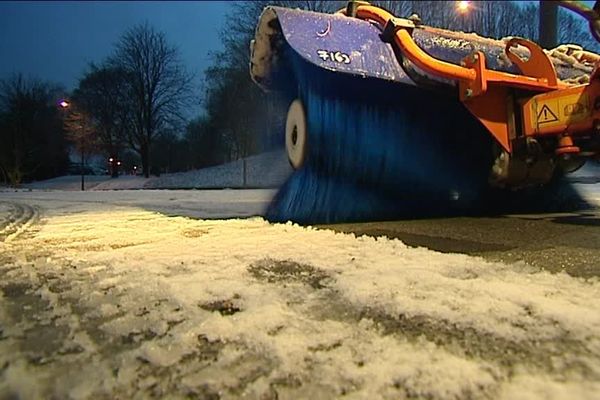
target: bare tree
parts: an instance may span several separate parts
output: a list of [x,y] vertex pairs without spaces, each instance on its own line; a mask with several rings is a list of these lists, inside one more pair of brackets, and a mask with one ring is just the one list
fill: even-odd
[[187,169],[194,169],[201,168],[222,163],[224,161],[222,149],[223,145],[221,138],[223,137],[213,134],[214,130],[209,119],[205,116],[192,120],[187,126],[184,140],[185,144],[187,164]]
[[128,75],[128,88],[131,101],[132,113],[132,128],[129,142],[141,158],[144,176],[148,177],[150,170],[150,151],[153,139],[164,129],[179,126],[185,119],[182,113],[183,107],[191,101],[191,83],[192,77],[186,73],[180,61],[177,48],[168,43],[164,34],[147,24],[136,26],[128,31],[121,37],[110,63],[114,67],[122,69]]
[[35,79],[28,79],[19,74],[8,79],[0,81],[0,169],[5,180],[16,186],[24,180],[42,179],[58,175],[65,170],[68,162],[66,147],[57,108],[54,101],[59,89],[51,84]]
[[112,160],[111,170],[114,177],[118,176],[118,163],[123,150],[127,142],[127,133],[130,129],[132,117],[132,104],[128,92],[128,75],[123,69],[109,66],[98,67],[92,64],[90,69],[80,81],[79,86],[74,93],[73,99],[76,104],[89,115],[96,132],[99,146],[103,151],[109,160]]
[[565,9],[559,9],[558,18],[559,18],[558,29],[558,37],[559,43],[573,43],[578,44],[591,51],[600,51],[600,46],[596,40],[592,36],[587,23],[579,16]]

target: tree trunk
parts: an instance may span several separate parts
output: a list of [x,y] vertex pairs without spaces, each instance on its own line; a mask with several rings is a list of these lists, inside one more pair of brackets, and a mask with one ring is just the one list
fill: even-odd
[[108,171],[111,176],[111,178],[117,178],[119,177],[120,169],[120,160],[118,152],[113,148],[110,152],[108,162],[109,160],[109,171]]
[[82,144],[81,153],[81,166],[80,170],[81,174],[81,191],[83,191],[85,190],[84,177],[85,172],[84,167],[84,162],[85,162],[83,145]]
[[149,145],[145,144],[141,145],[140,153],[143,171],[143,173],[145,178],[149,178],[150,167],[149,166]]
[[546,49],[550,49],[557,46],[557,32],[558,10],[558,5],[557,1],[543,0],[539,2],[539,42],[540,46]]

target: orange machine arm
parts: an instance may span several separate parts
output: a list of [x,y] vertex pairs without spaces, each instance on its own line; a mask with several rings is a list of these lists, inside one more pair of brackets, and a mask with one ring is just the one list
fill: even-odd
[[[554,68],[551,62],[543,52],[536,44],[524,40],[512,39],[509,43],[509,47],[518,44],[526,45],[532,53],[531,59],[525,62],[512,53],[506,55],[522,69],[530,69],[522,72],[531,76],[517,75],[499,71],[489,70],[485,67],[485,56],[480,52],[475,53],[471,58],[472,67],[460,66],[433,58],[420,48],[413,40],[409,31],[400,27],[396,31],[394,42],[411,61],[420,68],[429,73],[442,77],[461,81],[485,88],[487,83],[500,83],[504,85],[543,92],[560,88],[564,88],[568,86],[558,82]],[[393,23],[394,19],[393,15],[378,7],[367,5],[359,5],[357,9],[357,16],[362,19],[373,20],[384,27],[389,23]],[[474,92],[471,96],[475,96],[481,93]],[[479,85],[475,85],[475,81],[481,81]],[[482,64],[480,69],[476,64]],[[527,67],[536,64],[531,68]],[[469,63],[465,59],[465,64]]]
[[[406,57],[418,67],[433,76],[459,81],[460,99],[474,116],[478,118],[507,152],[511,153],[511,140],[510,125],[514,126],[514,110],[506,106],[510,88],[524,89],[536,93],[559,92],[570,87],[558,80],[552,62],[537,44],[523,39],[514,38],[508,42],[505,51],[506,55],[521,71],[524,75],[519,75],[486,69],[485,53],[476,52],[464,59],[460,66],[434,58],[421,49],[412,39],[410,21],[397,19],[390,13],[378,7],[358,2],[356,9],[356,16],[362,19],[376,21],[385,31],[392,29],[394,42]],[[528,60],[524,60],[509,50],[517,45],[525,46],[531,54]],[[535,134],[532,129],[525,134]]]

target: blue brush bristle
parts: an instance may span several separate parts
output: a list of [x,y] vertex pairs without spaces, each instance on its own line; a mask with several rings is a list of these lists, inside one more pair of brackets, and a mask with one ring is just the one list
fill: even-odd
[[368,220],[382,220],[403,217],[446,213],[471,207],[476,200],[479,187],[485,183],[491,162],[490,138],[455,98],[431,91],[392,83],[340,74],[318,68],[302,59],[290,49],[285,55],[290,64],[298,90],[289,96],[301,98],[307,112],[309,153],[304,166],[293,174],[281,188],[267,211],[267,218],[273,221],[293,221],[301,223],[325,223]]

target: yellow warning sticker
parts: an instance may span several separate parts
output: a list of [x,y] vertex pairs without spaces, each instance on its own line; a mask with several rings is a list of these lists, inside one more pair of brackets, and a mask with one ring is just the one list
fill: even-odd
[[531,102],[531,114],[533,126],[537,126],[541,129],[561,125],[566,125],[583,120],[591,116],[591,109],[588,97],[585,93],[583,94],[571,95],[567,96],[548,98],[541,98],[537,101]]
[[548,105],[549,104],[543,104],[543,105],[537,116],[537,122],[541,124],[546,123],[554,122],[559,120],[559,119],[556,114],[557,112],[552,110]]

